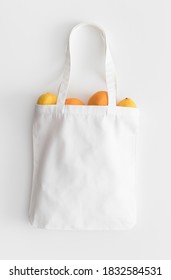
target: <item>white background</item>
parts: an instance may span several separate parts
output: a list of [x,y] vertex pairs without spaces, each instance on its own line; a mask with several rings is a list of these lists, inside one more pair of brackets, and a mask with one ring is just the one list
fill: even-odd
[[[170,77],[171,67],[171,32],[170,1],[160,0],[65,0],[61,1],[53,0],[0,0],[0,7],[0,176],[0,259],[144,259],[171,259],[171,87],[171,81]],[[139,134],[137,162],[137,185],[139,192],[139,202],[138,221],[136,227],[131,231],[89,232],[71,232],[38,230],[31,227],[28,221],[28,210],[31,187],[32,165],[32,125],[34,106],[39,95],[48,90],[57,93],[65,57],[64,56],[67,37],[71,28],[80,21],[89,21],[102,25],[109,35],[111,48],[117,68],[119,88],[118,100],[130,96],[137,104],[141,111],[141,124]],[[86,101],[91,94],[97,90],[105,89],[103,64],[104,54],[101,39],[92,29],[88,28],[81,31],[75,36],[72,48],[74,47],[72,81],[69,93],[71,97],[78,97]]]

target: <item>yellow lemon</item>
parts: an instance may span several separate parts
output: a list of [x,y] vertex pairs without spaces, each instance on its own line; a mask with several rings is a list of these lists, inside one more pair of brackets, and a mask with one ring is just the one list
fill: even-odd
[[130,98],[126,98],[124,99],[117,104],[117,106],[132,107],[136,107],[136,105],[132,99]]
[[104,106],[108,105],[108,93],[105,91],[101,91],[97,92],[91,96],[88,102],[88,105],[95,105]]
[[85,105],[82,101],[76,98],[67,98],[65,101],[65,105]]
[[42,105],[52,105],[57,103],[57,96],[49,92],[48,93],[42,94],[38,99],[37,104]]

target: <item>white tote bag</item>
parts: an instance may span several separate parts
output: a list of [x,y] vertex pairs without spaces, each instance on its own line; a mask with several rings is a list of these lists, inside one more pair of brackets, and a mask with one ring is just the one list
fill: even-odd
[[92,24],[88,24],[98,30],[102,36],[105,45],[106,73],[106,80],[108,95],[108,106],[81,106],[65,105],[69,83],[70,71],[70,42],[73,35],[80,27],[88,25],[84,23],[76,26],[70,33],[67,55],[63,78],[58,95],[58,103],[55,105],[36,105],[34,118],[33,131],[33,171],[32,190],[29,213],[30,223],[36,227],[49,229],[68,230],[74,229],[89,230],[103,230],[126,229],[130,228],[135,224],[136,218],[135,165],[135,152],[136,136],[138,124],[138,108],[133,108],[116,106],[116,81],[114,69],[105,34],[102,29]]

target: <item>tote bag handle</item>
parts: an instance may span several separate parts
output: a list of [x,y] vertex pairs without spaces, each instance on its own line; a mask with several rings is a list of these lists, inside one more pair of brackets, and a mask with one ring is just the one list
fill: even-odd
[[64,69],[63,77],[59,90],[58,99],[58,103],[59,105],[63,105],[65,104],[65,100],[67,97],[68,90],[71,70],[71,51],[70,47],[73,33],[74,33],[79,29],[83,27],[88,26],[95,28],[100,34],[104,42],[105,46],[105,67],[106,83],[108,95],[108,106],[116,106],[117,87],[116,78],[116,73],[111,54],[109,50],[107,39],[104,30],[100,27],[94,24],[88,23],[80,23],[73,28],[70,33],[68,43],[66,55],[66,59]]

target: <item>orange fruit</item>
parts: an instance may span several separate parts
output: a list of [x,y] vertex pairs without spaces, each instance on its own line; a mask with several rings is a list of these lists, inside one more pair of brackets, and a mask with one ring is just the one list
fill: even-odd
[[108,105],[108,93],[105,91],[101,91],[97,92],[91,96],[88,102],[88,105],[95,105],[104,106]]
[[65,105],[85,105],[82,101],[76,98],[67,98],[65,101]]
[[132,99],[130,98],[126,98],[124,99],[117,104],[117,106],[132,107],[136,107],[136,105]]
[[48,92],[46,93],[45,93],[40,96],[39,97],[37,101],[37,104],[42,105],[52,105],[57,103],[57,96],[49,92]]

